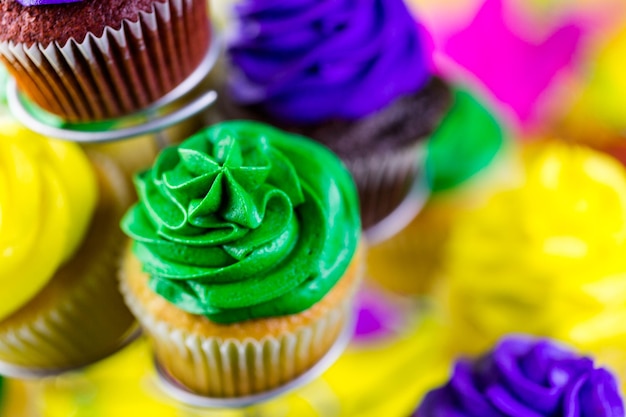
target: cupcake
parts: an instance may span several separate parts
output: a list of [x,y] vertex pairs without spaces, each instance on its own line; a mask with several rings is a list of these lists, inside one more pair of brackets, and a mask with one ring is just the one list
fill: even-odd
[[491,352],[475,360],[463,359],[456,362],[449,381],[443,386],[428,393],[413,417],[523,417],[625,417],[624,405],[616,379],[606,368],[596,366],[592,358],[581,356],[560,345],[547,340],[536,340],[526,337],[516,336],[504,338]]
[[503,128],[491,111],[473,94],[465,90],[455,90],[452,106],[428,142],[425,169],[431,193],[425,206],[408,225],[396,234],[382,241],[373,243],[368,247],[367,260],[368,277],[379,283],[385,288],[397,293],[407,295],[421,295],[430,293],[440,272],[445,244],[453,218],[466,207],[474,204],[489,190],[496,186],[494,180],[501,181],[509,176],[504,174],[508,168],[507,148]]
[[522,154],[524,181],[518,186],[495,193],[482,205],[458,217],[451,226],[444,268],[446,278],[441,295],[448,308],[453,349],[478,354],[508,332],[521,332],[562,340],[611,364],[618,373],[626,375],[626,326],[626,266],[622,260],[626,248],[626,171],[614,158],[583,147],[548,141],[527,145]]
[[152,341],[159,364],[174,379],[193,392],[213,397],[237,397],[273,389],[305,372],[327,352],[349,320],[352,298],[360,273],[359,237],[360,233],[356,191],[349,173],[332,153],[313,142],[255,122],[235,121],[215,125],[196,134],[178,146],[163,149],[152,168],[135,178],[139,201],[122,220],[122,228],[133,240],[122,265],[122,287],[127,303]]
[[314,4],[308,1],[286,2],[251,0],[238,5],[237,12],[240,27],[229,46],[229,54],[232,65],[227,91],[220,104],[224,118],[260,120],[319,141],[339,155],[354,176],[360,195],[363,225],[367,229],[388,215],[405,197],[419,171],[424,141],[440,122],[450,102],[450,95],[447,87],[431,73],[429,39],[422,27],[414,20],[402,0],[377,0],[366,5],[350,0]]
[[118,290],[117,273],[124,237],[116,226],[131,201],[131,193],[120,170],[109,160],[97,154],[86,155],[75,145],[41,137],[13,124],[4,123],[0,140],[0,169],[3,186],[0,201],[2,216],[0,223],[0,252],[2,256],[0,275],[3,290],[0,295],[0,361],[4,370],[8,366],[24,368],[33,371],[53,371],[85,365],[107,355],[119,347],[133,326],[134,319],[126,307]]
[[7,0],[0,3],[0,58],[16,80],[19,88],[28,98],[43,109],[73,122],[109,119],[135,112],[152,104],[180,84],[200,63],[208,50],[210,30],[206,0]]

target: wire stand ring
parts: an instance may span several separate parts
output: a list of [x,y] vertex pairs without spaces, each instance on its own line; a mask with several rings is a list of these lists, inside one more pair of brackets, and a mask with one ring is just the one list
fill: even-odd
[[57,127],[43,121],[31,113],[28,109],[24,99],[19,92],[16,81],[11,77],[7,85],[7,99],[9,108],[16,119],[31,130],[43,135],[69,141],[84,143],[95,143],[116,141],[159,131],[179,123],[197,114],[213,104],[217,99],[217,92],[213,90],[206,91],[192,101],[179,109],[163,115],[155,115],[158,110],[172,103],[186,95],[203,80],[214,67],[220,54],[221,48],[221,40],[214,34],[211,38],[211,44],[200,64],[184,81],[171,91],[148,107],[130,115],[108,121],[124,122],[127,127],[113,128],[105,130],[97,130],[84,128],[91,123],[83,123],[69,124],[64,127]]
[[126,334],[113,349],[87,363],[82,363],[75,366],[60,368],[39,368],[22,366],[0,361],[0,375],[6,376],[11,378],[20,379],[37,379],[58,376],[66,372],[75,371],[100,361],[120,351],[140,337],[142,333],[140,326],[136,323],[128,330]]

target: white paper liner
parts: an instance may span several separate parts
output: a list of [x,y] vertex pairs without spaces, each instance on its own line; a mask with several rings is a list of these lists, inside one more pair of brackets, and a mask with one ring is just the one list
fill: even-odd
[[100,37],[89,33],[81,43],[71,39],[62,46],[57,42],[44,46],[40,44],[26,45],[22,43],[0,42],[0,56],[16,79],[21,90],[39,106],[70,121],[84,121],[108,119],[125,115],[146,107],[166,94],[184,80],[202,60],[209,45],[209,26],[207,2],[203,0],[167,0],[163,2],[155,1],[150,12],[140,12],[138,21],[124,20],[120,28],[106,27]]
[[157,381],[160,388],[166,395],[179,402],[195,408],[210,409],[240,409],[269,401],[301,387],[313,381],[322,375],[341,355],[349,343],[355,330],[355,316],[354,311],[352,316],[330,348],[313,366],[295,378],[275,388],[251,395],[225,398],[207,396],[195,394],[187,389],[175,380],[162,368],[157,360],[154,361]]
[[260,340],[249,338],[242,340],[203,336],[172,327],[167,323],[156,319],[145,310],[127,287],[122,276],[121,288],[128,305],[153,343],[157,359],[162,367],[182,385],[195,393],[212,397],[222,397],[226,398],[244,396],[273,389],[297,377],[313,366],[331,347],[340,334],[349,317],[352,297],[348,298],[310,324],[280,336],[265,336]]
[[[117,267],[125,239],[121,232],[102,232],[107,228],[117,227],[118,216],[111,215],[112,206],[127,207],[130,202],[130,196],[126,190],[128,186],[119,169],[107,158],[98,158],[98,164],[107,177],[108,187],[115,191],[114,202],[100,203],[96,209],[89,232],[83,242],[83,247],[75,254],[75,258],[90,254],[97,258],[81,267],[74,267],[69,271],[82,274],[77,279],[66,272],[59,272],[41,293],[14,314],[0,322],[0,361],[4,364],[28,368],[32,371],[70,368],[81,366],[102,358],[115,351],[133,329],[134,319],[126,307],[118,288]],[[53,296],[53,302],[46,301]],[[84,262],[79,259],[71,262]]]

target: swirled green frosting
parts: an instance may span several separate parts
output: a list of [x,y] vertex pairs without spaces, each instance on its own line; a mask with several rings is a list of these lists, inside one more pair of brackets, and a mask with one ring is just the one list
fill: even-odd
[[163,150],[152,168],[134,178],[140,201],[122,219],[122,228],[135,241],[133,249],[149,276],[149,287],[184,311],[205,316],[218,323],[232,323],[250,319],[294,314],[306,310],[322,298],[344,274],[355,252],[361,234],[356,191],[352,178],[336,156],[318,144],[259,123],[236,121],[218,124],[204,130],[177,146]]

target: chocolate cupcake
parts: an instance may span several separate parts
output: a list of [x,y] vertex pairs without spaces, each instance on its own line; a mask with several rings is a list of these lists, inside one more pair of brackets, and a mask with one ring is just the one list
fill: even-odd
[[388,239],[376,243],[368,248],[367,261],[368,276],[385,288],[404,295],[427,295],[436,287],[441,278],[445,247],[453,219],[463,211],[478,204],[494,190],[502,187],[510,182],[514,165],[511,160],[511,145],[501,123],[486,105],[468,90],[456,89],[453,104],[441,123],[428,142],[425,169],[431,192],[427,203],[416,217],[403,229]]
[[309,1],[273,2],[254,0],[239,5],[237,12],[241,26],[229,48],[232,65],[226,98],[222,101],[223,117],[228,118],[249,118],[267,121],[281,128],[310,137],[328,146],[343,159],[354,176],[360,193],[363,223],[366,228],[376,223],[399,204],[420,169],[419,152],[425,140],[437,126],[449,106],[450,93],[442,81],[431,76],[427,35],[413,18],[401,0],[370,2],[367,6],[351,0],[317,4]]
[[15,78],[21,91],[40,107],[73,122],[108,119],[132,113],[148,106],[176,87],[198,66],[208,49],[210,30],[206,0],[87,0],[76,2],[57,0],[36,1],[37,6],[28,6],[29,0],[5,0],[0,3],[0,58]]

